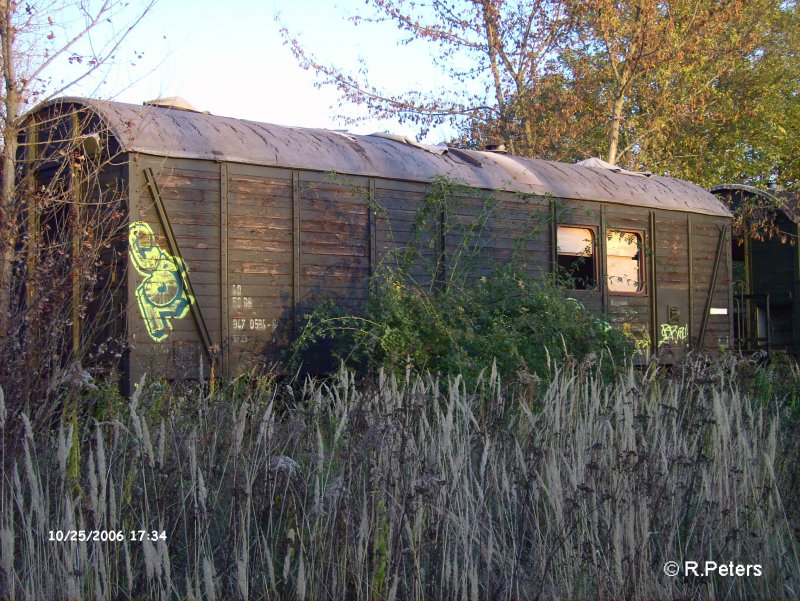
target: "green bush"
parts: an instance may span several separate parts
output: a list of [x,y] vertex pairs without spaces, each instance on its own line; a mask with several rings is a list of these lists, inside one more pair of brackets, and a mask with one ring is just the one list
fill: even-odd
[[591,364],[599,364],[607,371],[613,369],[612,357],[620,361],[633,352],[630,341],[605,321],[593,316],[576,300],[568,296],[566,291],[553,281],[534,282],[508,268],[487,277],[482,277],[469,286],[428,290],[401,277],[400,273],[391,271],[381,276],[376,292],[369,299],[365,317],[344,315],[331,301],[318,306],[316,311],[307,317],[303,331],[293,346],[293,359],[296,365],[313,349],[318,352],[321,346],[349,366],[364,370],[382,367],[394,373],[403,373],[408,369],[453,375],[461,374],[468,383],[474,383],[481,370],[495,361],[500,375],[508,377],[521,370],[548,379],[553,359],[559,362],[568,357]]

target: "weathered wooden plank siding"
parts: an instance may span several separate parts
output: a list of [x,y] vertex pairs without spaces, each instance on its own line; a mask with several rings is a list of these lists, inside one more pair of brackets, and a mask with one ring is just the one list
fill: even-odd
[[[600,205],[596,203],[590,203],[559,199],[555,199],[555,226],[564,225],[589,228],[593,234],[593,258],[595,265],[595,276],[596,284],[593,289],[585,290],[573,290],[568,292],[569,296],[577,300],[590,311],[596,315],[603,315],[604,311],[601,281],[602,271],[600,247],[601,225]],[[556,245],[556,240],[551,243]]]
[[658,353],[668,360],[680,359],[697,335],[691,328],[697,329],[699,323],[692,320],[690,316],[692,301],[687,283],[689,279],[689,238],[685,215],[679,213],[664,211],[655,211],[655,237],[654,253],[656,302],[654,332]]
[[[725,222],[697,215],[693,220],[692,235],[694,279],[694,321],[698,337],[709,293],[719,237]],[[728,233],[722,247],[722,252],[711,304],[711,308],[728,308],[728,315],[708,315],[704,344],[704,348],[711,350],[730,345],[731,341],[730,316],[730,231]]]
[[227,267],[228,271],[226,297],[228,311],[227,338],[223,346],[223,353],[227,350],[232,374],[245,372],[255,363],[277,360],[282,346],[288,342],[292,333],[294,300],[293,295],[293,214],[292,173],[288,170],[252,167],[231,164],[227,166]]
[[490,274],[512,258],[526,264],[528,275],[534,278],[539,278],[549,271],[550,254],[549,247],[549,202],[545,199],[498,192],[476,191],[453,196],[446,218],[445,250],[448,277],[460,277],[466,282],[478,277]]
[[652,252],[652,242],[648,232],[649,224],[649,212],[644,209],[634,210],[611,206],[605,210],[605,236],[607,241],[609,230],[637,233],[641,241],[639,262],[641,289],[637,292],[608,292],[607,320],[621,330],[634,341],[642,356],[646,356],[655,350],[652,339],[651,314],[651,293],[655,284],[648,268],[648,260]]
[[[663,288],[677,288],[686,291],[689,273],[688,254],[688,234],[685,216],[678,214],[671,215],[660,211],[656,217],[656,236],[655,257],[658,284]],[[695,249],[695,257],[697,257],[697,249]]]
[[375,229],[376,243],[376,265],[386,264],[391,267],[399,266],[405,248],[412,244],[415,250],[408,272],[409,277],[422,286],[431,286],[435,275],[438,255],[436,235],[437,229],[435,212],[431,212],[425,220],[421,219],[421,212],[426,203],[428,189],[425,185],[376,179],[375,188],[376,225]]
[[[442,207],[430,206],[428,185],[285,169],[195,161],[145,159],[133,167],[131,220],[142,220],[152,225],[158,245],[168,248],[140,170],[152,167],[196,293],[196,299],[214,344],[221,348],[232,376],[258,363],[278,360],[297,327],[298,317],[326,298],[351,312],[364,312],[372,272],[383,262],[396,266],[402,249],[411,244],[417,250],[407,275],[421,285],[432,286],[444,259],[444,277],[465,283],[489,273],[515,256],[527,265],[530,278],[539,279],[549,274],[556,242],[552,237],[559,224],[589,228],[594,235],[595,289],[567,292],[592,312],[626,331],[642,345],[659,342],[660,326],[694,326],[689,336],[697,336],[713,267],[718,232],[724,220],[694,216],[692,253],[693,289],[689,291],[689,237],[686,214],[655,210],[655,247],[651,238],[650,210],[497,192],[456,190]],[[190,315],[171,320],[172,330],[165,344],[152,341],[132,309],[130,330],[135,344],[132,365],[171,377],[196,377],[201,369],[201,339]],[[641,237],[643,288],[637,292],[612,292],[606,286],[605,244],[608,230],[632,231]],[[709,349],[728,340],[728,317],[723,315],[708,318],[706,345]],[[729,269],[727,256],[722,256],[712,305],[728,307]],[[677,355],[689,341],[669,341]],[[129,283],[135,289],[143,278],[134,273]],[[651,314],[653,293],[657,299],[656,315]],[[137,306],[133,290],[128,301]],[[649,263],[653,252],[655,273]]]
[[[143,221],[153,230],[155,244],[164,252],[168,265],[172,258],[166,236],[144,177],[144,169],[152,170],[184,263],[196,295],[193,301],[206,324],[212,343],[219,344],[221,327],[219,275],[220,271],[219,186],[218,167],[211,162],[173,159],[156,160],[139,156],[132,164],[130,222]],[[145,324],[137,294],[147,304],[156,301],[149,296],[158,293],[157,286],[149,283],[148,276],[131,267],[128,274],[129,332],[132,343],[131,364],[136,374],[145,371],[172,379],[195,378],[210,369],[198,329],[189,310],[180,317],[168,318],[161,323],[156,316],[151,322],[160,323],[170,330],[168,337],[162,341],[154,340]],[[163,314],[158,311],[169,310],[153,305],[153,315]],[[171,288],[165,285],[165,296],[169,296]]]
[[310,311],[320,300],[333,299],[339,306],[358,312],[364,312],[369,282],[370,241],[369,236],[369,202],[368,181],[363,178],[347,178],[334,174],[317,174],[303,172],[300,177],[300,259],[301,305],[297,308],[302,312]]

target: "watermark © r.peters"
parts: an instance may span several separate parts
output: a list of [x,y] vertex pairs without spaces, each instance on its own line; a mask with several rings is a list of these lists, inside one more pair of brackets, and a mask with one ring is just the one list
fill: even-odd
[[723,577],[761,577],[763,572],[761,564],[737,564],[733,562],[723,563],[718,563],[710,560],[702,562],[687,560],[682,563],[675,561],[666,561],[663,567],[664,573],[669,577],[685,576],[706,577],[715,575]]

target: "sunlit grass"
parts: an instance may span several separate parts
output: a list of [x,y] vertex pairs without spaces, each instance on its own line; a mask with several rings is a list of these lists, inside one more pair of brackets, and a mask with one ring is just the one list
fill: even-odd
[[[332,380],[288,387],[269,378],[236,381],[210,397],[201,391],[176,393],[157,383],[145,384],[117,411],[110,403],[99,422],[66,416],[50,428],[22,420],[21,441],[7,441],[0,513],[0,597],[44,599],[74,598],[539,599],[797,598],[800,593],[800,562],[782,497],[782,456],[791,438],[781,404],[755,400],[742,391],[729,364],[690,365],[668,377],[655,368],[640,373],[631,368],[611,384],[595,379],[587,365],[570,362],[554,371],[549,385],[521,373],[515,386],[507,387],[488,369],[475,390],[466,390],[459,379],[444,382],[410,373],[404,382],[385,377],[365,384],[344,371]],[[762,577],[668,578],[662,568],[666,560],[712,561],[763,565]],[[122,531],[124,540],[113,542],[52,542],[50,530]],[[131,530],[165,531],[165,538],[131,540]],[[1,411],[4,437],[10,419]]]

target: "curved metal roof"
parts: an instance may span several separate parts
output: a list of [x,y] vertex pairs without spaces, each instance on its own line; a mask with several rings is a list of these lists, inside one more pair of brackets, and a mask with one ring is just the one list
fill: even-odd
[[343,134],[329,130],[281,126],[174,109],[79,98],[59,98],[44,106],[62,103],[86,107],[98,114],[121,145],[123,151],[166,157],[200,159],[313,170],[423,182],[428,182],[440,176],[474,187],[537,194],[549,194],[566,199],[588,200],[723,216],[731,216],[724,203],[703,188],[686,181],[661,176],[643,177],[618,173],[605,169],[468,150],[429,151],[421,147],[386,137]]
[[708,188],[710,192],[715,193],[729,191],[741,191],[749,193],[756,196],[759,196],[776,204],[776,206],[780,204],[780,200],[768,191],[748,185],[742,184],[719,184]]
[[765,199],[776,208],[784,213],[789,219],[795,223],[800,223],[800,194],[793,195],[785,191],[779,191],[775,193],[748,185],[742,184],[720,184],[712,187],[708,190],[715,194],[738,191],[753,195]]

